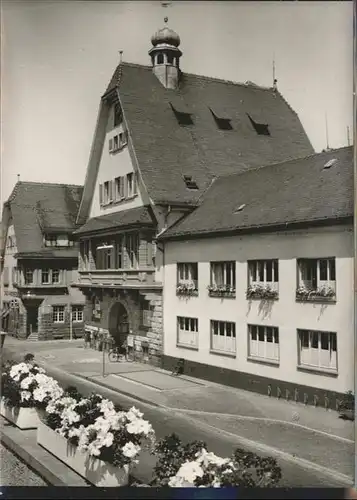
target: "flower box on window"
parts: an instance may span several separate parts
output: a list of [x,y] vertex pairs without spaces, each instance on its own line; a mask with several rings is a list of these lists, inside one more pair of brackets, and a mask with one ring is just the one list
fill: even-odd
[[1,401],[0,406],[0,413],[5,419],[13,424],[17,427],[22,430],[37,429],[40,423],[40,417],[43,411],[37,408],[19,407],[10,407],[5,404],[4,401]]
[[335,289],[331,286],[322,286],[315,289],[310,288],[305,286],[299,286],[296,291],[296,300],[301,301],[334,301],[336,296]]
[[234,297],[236,296],[236,292],[235,288],[231,287],[228,285],[208,285],[207,290],[208,288],[209,296],[212,297]]
[[248,300],[251,299],[270,300],[274,300],[278,299],[279,295],[278,290],[273,288],[270,284],[251,284],[248,288],[246,292],[246,297]]
[[80,451],[65,438],[53,430],[41,421],[37,430],[37,443],[47,450],[65,464],[94,485],[100,487],[110,487],[127,486],[129,481],[129,466],[125,465],[121,468],[115,466],[107,463],[92,456],[87,452]]
[[198,290],[196,285],[194,281],[192,280],[188,280],[190,281],[179,281],[176,288],[176,294],[180,296],[197,296],[198,294]]

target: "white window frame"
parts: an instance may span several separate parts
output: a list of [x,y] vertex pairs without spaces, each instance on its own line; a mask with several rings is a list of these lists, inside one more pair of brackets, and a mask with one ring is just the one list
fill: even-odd
[[[43,268],[45,269],[41,269],[41,284],[42,284],[46,285],[51,284],[51,269],[47,268]],[[48,277],[48,281],[44,281],[43,278],[44,271],[46,273]]]
[[126,183],[127,187],[126,191],[127,195],[127,198],[131,198],[136,196],[137,194],[137,181],[135,172],[131,172],[126,175]]
[[56,306],[52,306],[52,319],[53,323],[59,323],[61,324],[65,322],[65,306],[61,305],[54,305]]
[[115,193],[114,198],[115,196],[115,201],[120,201],[124,199],[125,197],[125,177],[121,176],[114,178],[115,189]]
[[71,312],[72,318],[72,322],[75,323],[81,323],[84,321],[83,316],[84,309],[83,306],[77,305],[72,305]]
[[111,203],[112,203],[113,199],[112,192],[112,182],[110,181],[105,181],[103,184],[103,205],[107,205]]
[[275,362],[279,362],[280,358],[280,348],[279,329],[276,327],[268,325],[256,325],[248,324],[248,357]]
[[178,262],[177,265],[177,285],[184,284],[189,284],[193,282],[195,286],[195,290],[198,290],[198,263],[190,262]]
[[[52,269],[51,272],[51,283],[53,284],[57,284],[61,283],[61,270],[57,269]],[[56,281],[54,281],[54,273],[57,273],[58,275],[58,280]]]
[[136,233],[128,233],[125,238],[125,243],[126,251],[128,259],[128,269],[137,269],[139,266],[139,246],[140,244],[139,239],[139,235]]
[[[315,369],[325,371],[338,372],[337,338],[337,332],[297,329],[298,343],[298,366],[305,368]],[[327,345],[327,349],[322,349],[322,344]]]
[[210,265],[211,285],[216,286],[224,286],[233,288],[235,291],[236,285],[236,261],[217,261],[215,262],[211,262]]
[[[33,269],[25,268],[24,271],[24,284],[26,285],[30,285],[34,284],[34,271]],[[27,279],[28,273],[31,273],[31,279],[29,282]]]
[[[250,285],[260,285],[264,287],[269,286],[273,290],[278,291],[279,275],[279,268],[278,270],[279,263],[277,259],[269,259],[263,260],[248,260],[248,274],[249,278],[248,283]],[[271,280],[268,279],[268,266],[271,266]]]
[[183,346],[187,347],[198,348],[198,318],[177,316],[177,346]]
[[[329,257],[327,258],[322,258],[312,259],[306,258],[298,259],[298,287],[304,286],[308,289],[316,290],[320,288],[327,287],[331,287],[336,293],[336,259],[333,257]],[[321,274],[321,261],[327,261],[327,280],[321,280],[320,276]],[[316,264],[316,286],[314,283],[315,279],[312,274],[309,270],[307,266],[310,262],[311,265],[312,263]],[[331,279],[331,274],[333,278],[334,273],[334,279]]]
[[[218,352],[226,353],[236,355],[236,326],[235,322],[231,322],[218,320],[210,320],[210,327],[211,351]],[[230,332],[230,335],[227,334]]]

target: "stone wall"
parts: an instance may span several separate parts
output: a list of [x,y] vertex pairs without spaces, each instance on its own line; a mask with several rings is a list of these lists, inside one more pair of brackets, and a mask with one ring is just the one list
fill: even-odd
[[[162,325],[162,299],[161,292],[150,292],[152,312],[151,326],[143,327],[142,320],[142,312],[145,301],[144,295],[137,290],[115,290],[111,289],[97,290],[93,289],[92,292],[86,291],[86,304],[84,308],[84,321],[86,326],[97,328],[105,332],[109,332],[109,324],[110,312],[115,303],[119,302],[127,309],[129,324],[129,328],[132,335],[134,335],[134,343],[137,359],[144,359],[156,366],[161,366],[163,328]],[[95,321],[92,317],[93,308],[92,303],[93,297],[97,297],[100,302],[101,318]]]
[[[65,321],[62,323],[54,323],[52,317],[52,313],[39,313],[39,320],[38,339],[41,340],[70,339],[70,314],[67,308],[65,311]],[[84,322],[80,323],[72,323],[72,338],[74,339],[83,337],[84,333]]]

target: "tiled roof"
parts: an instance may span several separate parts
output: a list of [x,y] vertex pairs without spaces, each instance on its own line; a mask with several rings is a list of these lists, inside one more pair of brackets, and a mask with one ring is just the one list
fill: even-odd
[[13,191],[8,200],[7,204],[11,211],[15,230],[18,254],[35,253],[39,255],[60,252],[61,256],[70,256],[74,249],[46,249],[43,245],[43,232],[56,230],[71,233],[76,228],[75,221],[78,210],[83,188],[82,186],[61,184],[28,182],[19,181],[15,186]]
[[[182,73],[178,90],[167,90],[152,73],[152,67],[123,63],[116,69],[107,90],[107,94],[117,89],[142,176],[150,197],[155,202],[170,202],[195,203],[209,186],[214,177],[236,173],[265,164],[275,163],[309,155],[314,151],[297,115],[290,107],[278,91],[249,84],[239,84],[208,77]],[[179,112],[190,112],[194,125],[180,127],[172,108]],[[219,118],[231,118],[232,130],[219,130],[211,111]],[[270,136],[257,134],[248,115],[257,123],[269,125]],[[183,179],[183,175],[191,175],[198,185],[199,190],[188,190]]]
[[86,224],[79,228],[74,234],[84,234],[105,231],[113,229],[132,226],[137,224],[150,226],[154,224],[148,208],[144,206],[117,212],[89,219]]
[[163,233],[160,239],[206,235],[214,233],[275,227],[287,224],[341,219],[353,216],[353,147],[347,147],[312,155],[303,159],[299,159],[260,168],[248,172],[223,177],[215,181],[204,197],[201,206]]

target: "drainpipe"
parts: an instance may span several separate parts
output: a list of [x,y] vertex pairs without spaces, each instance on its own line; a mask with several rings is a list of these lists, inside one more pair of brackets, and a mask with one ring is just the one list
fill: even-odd
[[[157,250],[159,250],[162,254],[162,267],[163,271],[162,282],[162,357],[164,354],[164,304],[165,299],[164,301],[165,293],[164,295],[165,287],[165,244],[161,243],[162,247],[161,248],[157,242],[156,246]],[[163,366],[163,361],[161,361],[161,369]]]

